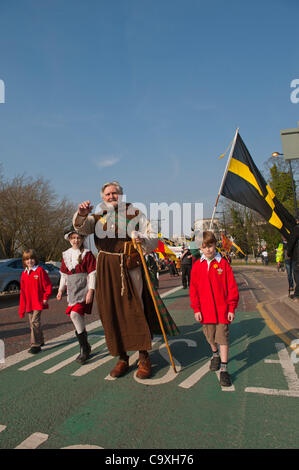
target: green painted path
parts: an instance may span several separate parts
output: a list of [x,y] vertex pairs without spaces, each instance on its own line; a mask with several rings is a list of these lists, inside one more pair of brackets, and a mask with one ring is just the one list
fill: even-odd
[[103,338],[103,330],[97,325],[89,334],[90,344],[97,345],[93,351],[93,358],[85,365],[81,367],[71,359],[78,354],[77,345],[72,338],[52,345],[37,356],[24,358],[0,371],[0,449],[29,448],[53,449],[75,446],[90,446],[108,449],[184,449],[297,448],[299,441],[298,419],[299,403],[299,366],[296,362],[297,357],[268,327],[258,312],[239,312],[230,329],[231,344],[229,369],[232,375],[233,387],[222,390],[216,373],[208,370],[210,352],[200,325],[193,322],[193,314],[189,307],[188,293],[182,289],[164,299],[181,331],[180,336],[170,339],[170,345],[178,371],[175,375],[169,364],[166,348],[158,337],[151,354],[154,372],[151,379],[142,382],[134,377],[137,369],[134,364],[138,356],[132,354],[133,364],[129,373],[121,379],[109,379],[109,373],[116,360],[108,355]]

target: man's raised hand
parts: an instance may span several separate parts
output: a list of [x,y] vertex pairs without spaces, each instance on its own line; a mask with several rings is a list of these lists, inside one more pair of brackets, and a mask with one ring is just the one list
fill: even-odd
[[92,206],[90,201],[88,200],[89,201],[85,201],[79,204],[78,209],[78,214],[81,216],[87,216],[91,211],[92,213],[93,206]]

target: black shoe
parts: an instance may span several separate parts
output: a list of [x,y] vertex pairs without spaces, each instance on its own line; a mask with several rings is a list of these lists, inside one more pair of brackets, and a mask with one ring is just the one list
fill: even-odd
[[91,347],[87,340],[87,333],[85,329],[83,332],[79,334],[75,332],[79,343],[80,345],[80,353],[76,360],[79,364],[83,364],[89,359],[91,350]]
[[35,347],[31,347],[28,351],[28,353],[32,354],[36,354],[40,352],[41,351],[41,347],[39,346]]
[[220,374],[220,385],[226,387],[228,387],[232,385],[232,384],[229,373],[226,371],[221,371]]
[[220,362],[221,364],[220,356],[213,356],[210,363],[210,370],[213,371],[218,371],[220,368]]

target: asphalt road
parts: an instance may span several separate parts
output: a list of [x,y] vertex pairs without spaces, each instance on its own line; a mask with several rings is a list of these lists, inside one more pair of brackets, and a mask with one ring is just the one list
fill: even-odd
[[0,328],[6,351],[6,359],[0,370],[0,449],[28,448],[32,449],[89,448],[122,450],[158,449],[293,449],[298,447],[299,437],[298,422],[299,387],[297,354],[290,347],[298,332],[299,309],[287,298],[286,273],[276,273],[273,269],[245,266],[234,268],[240,292],[240,301],[236,317],[230,328],[230,357],[229,368],[234,385],[226,389],[220,387],[218,374],[209,371],[210,351],[204,338],[201,325],[194,322],[187,289],[172,290],[180,285],[180,278],[169,279],[169,275],[161,276],[161,293],[167,294],[164,301],[180,329],[180,335],[168,340],[175,362],[177,373],[171,367],[165,346],[160,337],[155,337],[151,354],[154,375],[146,381],[140,381],[136,376],[136,353],[130,356],[131,370],[121,379],[111,379],[109,372],[115,362],[106,349],[102,328],[97,316],[96,307],[88,319],[89,338],[93,348],[93,357],[82,367],[73,361],[78,353],[71,323],[64,313],[65,304],[59,304],[53,297],[49,310],[43,317],[46,342],[43,352],[34,357],[27,353],[29,332],[26,321],[18,318],[16,305],[0,309]]

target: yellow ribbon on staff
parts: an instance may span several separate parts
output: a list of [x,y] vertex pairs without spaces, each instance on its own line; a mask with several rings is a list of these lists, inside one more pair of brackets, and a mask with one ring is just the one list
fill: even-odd
[[232,141],[231,141],[229,145],[223,154],[218,157],[220,159],[222,159],[226,154],[230,147],[231,147]]

